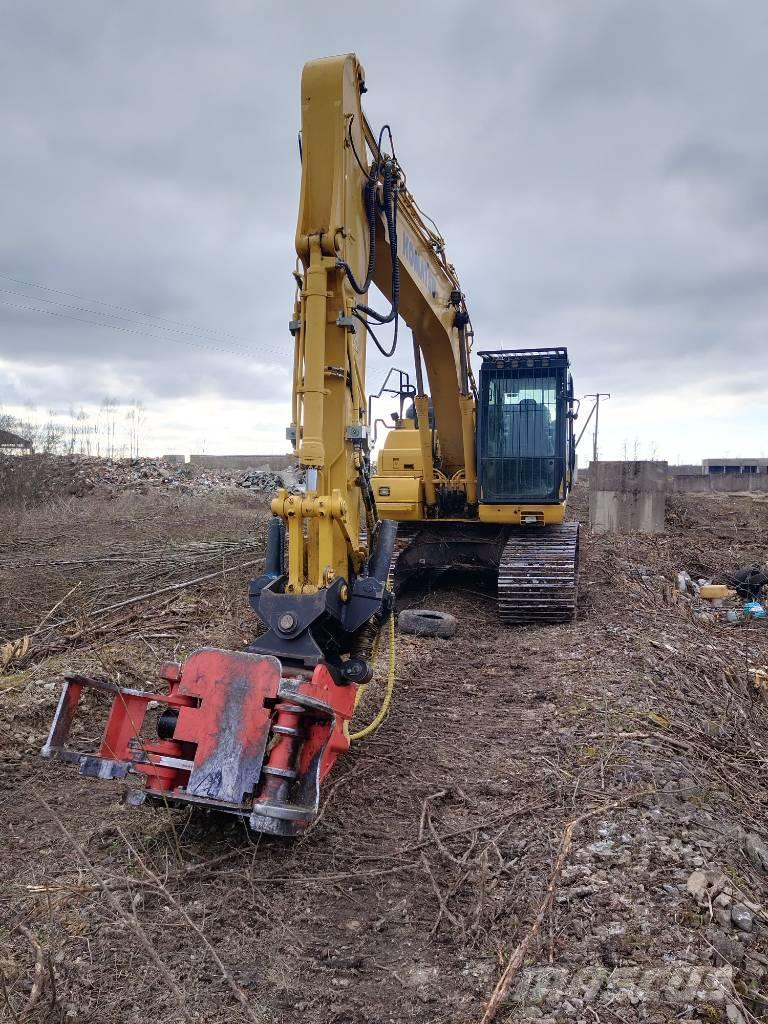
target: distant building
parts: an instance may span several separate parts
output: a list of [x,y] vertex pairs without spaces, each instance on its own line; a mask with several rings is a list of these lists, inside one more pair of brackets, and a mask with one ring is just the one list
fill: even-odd
[[704,474],[768,474],[768,458],[739,458],[729,457],[727,458],[705,459],[702,464]]
[[32,443],[28,440],[7,430],[0,429],[0,453],[13,455],[31,453],[33,449]]

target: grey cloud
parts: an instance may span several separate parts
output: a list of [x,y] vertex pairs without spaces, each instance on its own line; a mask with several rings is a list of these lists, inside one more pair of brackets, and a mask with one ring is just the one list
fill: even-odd
[[686,268],[680,268],[678,274],[670,278],[651,275],[639,277],[626,290],[625,295],[634,304],[645,306],[658,306],[673,305],[687,308],[693,313],[706,310],[731,316],[765,309],[765,298],[768,293],[768,266],[755,263],[747,266],[734,266],[720,272],[695,276],[689,274]]
[[727,182],[743,170],[746,155],[706,140],[692,140],[682,144],[669,154],[664,169],[670,176],[677,176],[694,180],[698,179],[708,181]]
[[[2,162],[0,272],[204,328],[211,336],[162,341],[165,332],[133,314],[112,323],[141,330],[138,336],[11,308],[8,304],[88,303],[28,288],[19,296],[0,291],[0,356],[30,370],[7,385],[1,400],[60,405],[63,388],[74,403],[99,401],[116,380],[144,402],[211,394],[286,404],[289,383],[293,240],[298,194],[299,77],[304,59],[356,48],[368,74],[367,112],[374,123],[390,122],[416,199],[440,225],[470,301],[479,349],[504,344],[569,344],[580,391],[611,390],[640,397],[682,380],[705,391],[720,375],[736,395],[743,385],[728,375],[734,347],[748,349],[756,377],[768,369],[767,347],[758,344],[768,318],[764,227],[768,213],[768,132],[768,35],[763,0],[728,6],[712,0],[555,0],[548,4],[443,2],[395,3],[372,32],[359,4],[340,0],[331,19],[319,6],[138,0],[121,6],[78,0],[59,5],[22,0],[4,4],[0,19]],[[372,386],[387,368],[375,353],[368,362]],[[251,358],[275,365],[267,371],[246,369]],[[238,352],[212,353],[217,342]]]
[[768,219],[768,149],[762,136],[756,135],[746,140],[738,148],[706,140],[694,140],[686,142],[669,154],[663,169],[670,179],[684,180],[692,189],[708,190],[710,206],[717,208],[741,230],[748,232],[765,225]]

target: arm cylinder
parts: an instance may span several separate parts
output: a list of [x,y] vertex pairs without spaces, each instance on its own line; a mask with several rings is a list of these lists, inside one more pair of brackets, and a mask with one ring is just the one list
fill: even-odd
[[325,383],[324,379],[328,276],[321,250],[319,236],[315,235],[310,238],[310,261],[305,274],[304,294],[305,298],[304,308],[306,321],[305,331],[303,391],[303,419],[301,436],[298,440],[298,453],[301,464],[321,468],[325,462],[324,425]]

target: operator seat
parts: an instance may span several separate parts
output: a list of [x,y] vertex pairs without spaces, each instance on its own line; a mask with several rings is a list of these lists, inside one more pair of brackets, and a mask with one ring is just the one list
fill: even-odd
[[509,456],[522,458],[541,457],[551,457],[554,453],[550,415],[547,408],[533,399],[524,399],[512,407],[508,425],[507,452]]
[[512,408],[509,420],[506,451],[510,457],[517,460],[517,477],[519,494],[530,497],[543,497],[551,493],[554,487],[554,441],[550,413],[545,405],[531,398],[522,400]]

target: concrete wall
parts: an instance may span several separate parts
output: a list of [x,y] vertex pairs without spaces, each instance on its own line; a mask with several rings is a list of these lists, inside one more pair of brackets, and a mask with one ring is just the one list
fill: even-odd
[[[705,470],[702,465],[696,464],[681,465],[667,464],[667,477],[696,475],[700,476],[704,474]],[[584,483],[589,481],[589,470],[592,464],[591,462],[586,466],[579,470],[578,480]]]
[[711,458],[703,460],[703,471],[708,474],[714,466],[716,473],[723,467],[732,467],[732,472],[744,472],[744,467],[757,467],[757,472],[764,474],[768,472],[768,458],[761,458],[726,457],[714,459]]
[[670,490],[679,493],[727,493],[754,492],[763,493],[768,492],[768,474],[712,474],[704,475],[700,474],[677,476],[670,480]]
[[190,463],[210,470],[225,469],[245,470],[249,468],[259,468],[267,465],[274,470],[286,469],[296,464],[296,459],[293,454],[275,455],[198,455],[192,454],[189,459]]
[[596,532],[623,532],[636,531],[648,533],[663,532],[665,525],[665,505],[668,480],[667,462],[627,461],[623,462],[599,462],[590,464],[589,494],[590,526]]

